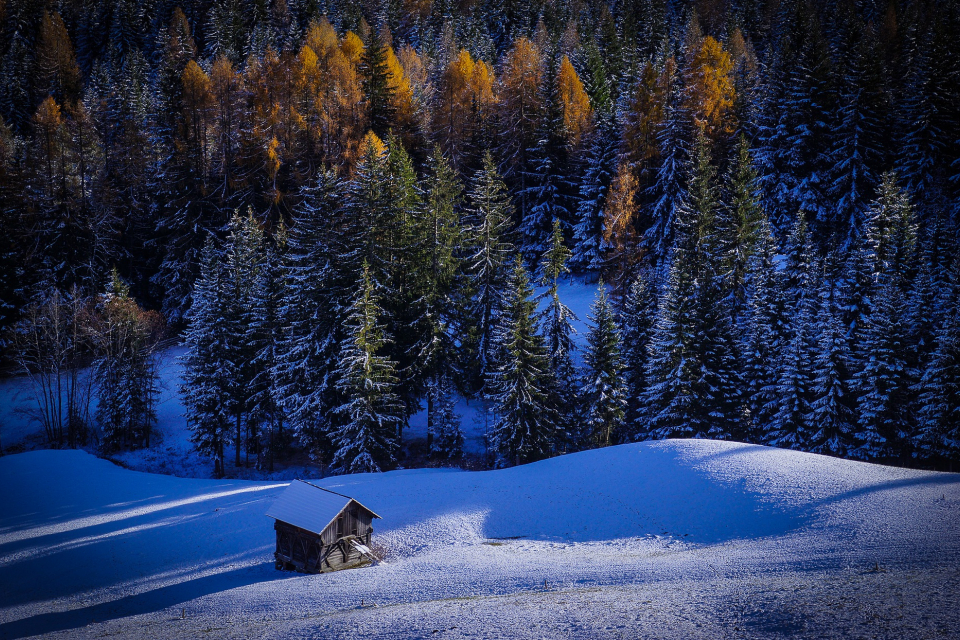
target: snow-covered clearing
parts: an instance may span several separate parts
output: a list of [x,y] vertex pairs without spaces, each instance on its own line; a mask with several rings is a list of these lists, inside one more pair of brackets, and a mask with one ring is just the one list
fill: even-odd
[[823,637],[950,638],[960,629],[960,475],[904,470],[750,445],[705,441],[662,441],[583,452],[511,469],[483,472],[419,470],[327,478],[320,484],[359,499],[385,518],[375,522],[374,546],[387,560],[376,566],[313,577],[274,570],[272,521],[263,514],[285,483],[196,480],[133,472],[78,451],[36,451],[0,458],[0,636],[191,638],[337,638],[361,634],[374,638],[730,638]]

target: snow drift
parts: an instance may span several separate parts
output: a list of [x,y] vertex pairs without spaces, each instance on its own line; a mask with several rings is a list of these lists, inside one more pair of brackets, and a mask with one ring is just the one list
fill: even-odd
[[[799,582],[877,569],[885,581],[897,571],[923,571],[930,581],[915,582],[916,593],[957,580],[960,552],[960,475],[898,469],[738,443],[676,440],[622,446],[573,454],[511,469],[483,472],[418,470],[329,478],[316,482],[362,501],[383,516],[373,541],[388,558],[380,566],[314,577],[274,571],[272,521],[263,514],[286,483],[196,480],[132,472],[78,451],[38,451],[0,458],[0,638],[110,633],[148,637],[191,635],[202,629],[228,629],[235,637],[334,637],[347,627],[383,637],[405,637],[464,616],[447,609],[452,597],[477,620],[461,619],[453,636],[496,628],[516,637],[540,637],[548,632],[526,624],[533,608],[553,635],[575,637],[593,623],[589,635],[615,637],[659,629],[668,637],[700,637],[679,622],[667,632],[632,618],[628,626],[605,623],[626,620],[626,607],[649,588],[681,610],[693,597],[704,612],[733,588],[739,595],[790,575]],[[485,617],[492,600],[509,596],[513,604],[497,603],[496,621]],[[583,603],[584,593],[600,593],[595,604]],[[576,616],[561,602],[579,602]],[[722,627],[702,626],[723,638]],[[927,624],[942,624],[935,614]]]

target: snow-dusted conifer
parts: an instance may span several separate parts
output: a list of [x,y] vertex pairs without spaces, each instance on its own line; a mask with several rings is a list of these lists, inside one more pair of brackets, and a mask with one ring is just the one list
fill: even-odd
[[430,456],[434,461],[442,463],[450,463],[455,462],[461,458],[463,454],[464,435],[461,426],[460,418],[455,409],[455,396],[451,385],[448,379],[444,378],[436,382],[432,382],[428,388],[427,393],[432,395],[431,403],[434,408],[434,417],[432,421],[432,439],[430,449]]
[[583,378],[583,393],[586,404],[585,426],[595,446],[608,446],[624,440],[624,422],[627,405],[626,386],[624,381],[620,331],[607,298],[605,286],[601,279],[597,296],[591,310],[591,324],[587,339],[588,346],[584,358],[586,367]]
[[256,374],[254,363],[257,351],[248,339],[248,330],[254,320],[253,294],[256,280],[260,271],[264,236],[250,209],[246,217],[235,213],[230,223],[230,231],[223,259],[227,291],[226,313],[221,320],[225,326],[228,356],[231,362],[230,375],[233,414],[235,429],[235,465],[240,467],[242,450],[246,457],[245,465],[249,463],[249,452],[251,444],[256,440],[255,424],[251,422],[249,414],[252,404],[253,380]]
[[812,387],[809,424],[810,430],[808,451],[837,456],[846,456],[855,443],[853,438],[856,426],[856,401],[852,392],[849,368],[850,355],[844,329],[841,323],[836,296],[826,278],[821,286],[817,328],[820,334],[813,368],[815,376]]
[[576,368],[573,363],[572,355],[576,348],[573,336],[576,332],[571,323],[578,318],[561,300],[559,294],[559,277],[570,272],[566,264],[571,255],[570,250],[564,245],[560,222],[555,219],[549,248],[542,257],[540,265],[542,273],[541,283],[548,288],[544,295],[547,299],[547,306],[541,313],[540,320],[549,356],[551,375],[556,382],[555,389],[556,397],[554,403],[560,413],[562,423],[557,427],[570,435],[570,430],[574,428],[580,406],[578,395]]
[[281,405],[282,398],[278,390],[277,369],[281,330],[279,311],[282,301],[284,280],[283,259],[287,233],[282,226],[276,233],[273,241],[266,241],[263,246],[263,253],[251,295],[252,308],[246,334],[253,355],[253,373],[250,383],[249,419],[260,437],[256,445],[258,469],[263,466],[265,452],[268,469],[272,472],[276,451],[283,443],[284,412]]
[[321,172],[314,185],[303,189],[301,203],[295,213],[283,259],[283,296],[278,312],[283,331],[278,351],[274,377],[285,413],[289,416],[293,433],[309,453],[320,460],[329,461],[330,411],[339,404],[333,371],[339,356],[342,323],[346,316],[346,292],[342,277],[347,270],[343,262],[352,260],[348,247],[341,246],[347,234],[341,228],[343,187],[333,172]]
[[652,334],[657,311],[656,293],[648,280],[647,272],[639,272],[629,287],[620,315],[620,323],[622,338],[622,346],[623,374],[627,404],[624,429],[627,439],[643,439],[648,435],[642,430],[641,413],[641,399],[646,389],[647,383],[645,375],[648,357],[648,349]]
[[557,414],[552,403],[554,395],[549,356],[544,340],[538,332],[536,316],[536,303],[521,256],[516,256],[509,288],[509,294],[497,323],[497,368],[488,375],[489,397],[493,400],[496,419],[489,435],[491,449],[497,454],[500,464],[519,464],[547,457],[553,452],[556,441]]
[[761,220],[758,252],[751,258],[748,297],[744,327],[744,340],[741,350],[744,360],[745,395],[748,418],[744,438],[753,442],[764,441],[764,433],[773,418],[771,413],[776,395],[771,381],[776,379],[780,353],[784,350],[789,328],[783,289],[783,277],[776,264],[778,250],[766,217]]
[[461,293],[463,289],[460,248],[464,241],[464,233],[457,217],[456,208],[462,188],[451,166],[441,154],[438,146],[432,155],[421,209],[417,217],[420,264],[414,274],[411,308],[415,311],[415,318],[407,330],[415,333],[416,339],[412,346],[416,375],[422,380],[426,390],[428,442],[433,448],[433,438],[450,418],[442,413],[450,408],[436,404],[436,400],[450,400],[443,395],[449,382],[461,374],[463,369],[457,335],[463,329],[466,304]]
[[188,325],[184,335],[186,352],[181,361],[184,366],[183,383],[181,387],[187,422],[191,431],[191,439],[199,452],[213,458],[215,477],[224,477],[224,447],[230,437],[231,415],[233,398],[230,383],[232,364],[228,358],[227,333],[222,319],[226,311],[228,293],[220,257],[212,236],[208,236],[203,252],[199,277],[194,290],[193,303],[187,315]]
[[404,414],[404,407],[395,392],[397,381],[394,362],[381,354],[388,341],[379,319],[382,313],[368,266],[364,264],[356,296],[346,323],[346,339],[337,372],[337,388],[345,402],[334,410],[342,421],[332,436],[336,451],[331,465],[342,473],[376,472],[394,467],[396,461],[397,431]]
[[771,419],[764,436],[765,443],[778,447],[802,450],[808,447],[811,435],[810,404],[814,380],[813,363],[815,352],[815,330],[814,319],[817,311],[816,290],[809,283],[802,292],[798,309],[792,316],[790,338],[780,356],[780,361],[776,371],[777,376],[772,392],[774,405],[770,408]]
[[857,449],[850,454],[867,459],[898,455],[906,445],[910,433],[909,396],[912,374],[908,367],[903,294],[895,283],[883,278],[877,288],[871,310],[866,319],[859,349],[861,364],[855,376],[855,386],[858,396]]
[[732,228],[730,233],[732,244],[728,252],[729,265],[727,269],[728,286],[733,302],[732,311],[736,319],[741,317],[747,304],[751,259],[759,251],[764,215],[759,199],[759,190],[757,173],[753,166],[748,141],[741,134],[729,178],[729,193],[728,218]]
[[953,471],[960,462],[960,314],[956,309],[956,297],[951,295],[953,300],[951,311],[947,314],[937,332],[935,340],[936,345],[922,379],[916,387],[918,394],[918,426],[913,443],[920,456],[946,459]]
[[514,248],[510,240],[510,224],[513,208],[508,192],[496,169],[491,155],[486,153],[483,168],[476,173],[468,200],[468,214],[471,225],[469,230],[471,254],[468,259],[470,287],[473,293],[472,318],[474,325],[472,350],[476,357],[476,371],[481,385],[493,368],[492,345],[495,327],[506,298]]
[[610,187],[616,169],[617,157],[617,140],[615,126],[612,116],[601,115],[587,154],[586,168],[580,188],[574,232],[574,245],[570,265],[579,270],[599,271],[604,265],[605,260],[603,248],[604,220],[607,193]]
[[715,216],[719,204],[714,183],[714,171],[705,137],[702,132],[698,138],[695,163],[690,177],[688,192],[677,214],[677,241],[672,253],[671,267],[658,310],[647,369],[648,386],[644,398],[644,429],[654,437],[701,437],[726,438],[739,430],[742,420],[740,402],[741,373],[736,362],[736,346],[722,279],[722,255],[718,254],[715,232]]

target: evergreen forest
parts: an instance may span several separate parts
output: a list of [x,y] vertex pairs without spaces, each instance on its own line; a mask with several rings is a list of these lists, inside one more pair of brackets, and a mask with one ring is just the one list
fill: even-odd
[[[338,473],[388,470],[406,464],[403,435],[412,415],[426,410],[428,464],[462,465],[465,430],[455,406],[462,398],[483,406],[488,454],[482,465],[508,466],[584,449],[665,437],[729,439],[883,463],[949,470],[960,469],[960,4],[943,0],[0,0],[0,344],[7,370],[29,374],[57,403],[41,417],[50,443],[108,450],[148,447],[156,418],[157,354],[173,343],[184,345],[182,395],[193,442],[221,477],[234,465],[269,466],[301,454]],[[574,340],[575,315],[561,293],[569,280],[597,288],[586,335]],[[98,375],[83,389],[75,371],[92,366]]]

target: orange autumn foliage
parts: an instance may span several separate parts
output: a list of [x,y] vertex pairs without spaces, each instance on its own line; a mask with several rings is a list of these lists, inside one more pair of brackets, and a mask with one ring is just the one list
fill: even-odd
[[709,138],[714,140],[724,135],[729,135],[735,130],[736,124],[732,119],[735,91],[732,75],[733,61],[730,55],[714,37],[706,36],[702,41],[689,63],[684,75],[686,87],[685,106],[697,127],[704,131]]
[[557,87],[563,112],[563,121],[564,131],[568,144],[572,147],[577,147],[593,125],[593,111],[583,85],[568,58],[564,54],[557,77]]

